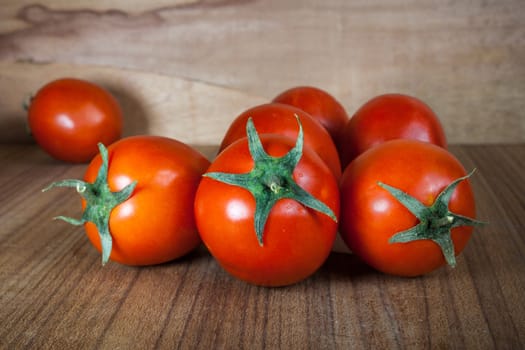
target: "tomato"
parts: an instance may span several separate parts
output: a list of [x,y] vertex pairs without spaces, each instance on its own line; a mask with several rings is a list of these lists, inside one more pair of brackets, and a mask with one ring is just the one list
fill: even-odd
[[307,113],[295,107],[276,103],[270,103],[256,106],[247,110],[242,113],[232,122],[223,139],[220,146],[221,151],[234,141],[247,136],[245,128],[248,118],[252,118],[256,128],[259,133],[275,133],[284,135],[294,139],[298,136],[296,116],[298,116],[304,129],[304,144],[312,149],[319,154],[319,155],[332,171],[338,179],[341,174],[341,167],[338,152],[329,134],[320,123],[315,120]]
[[[128,265],[149,265],[162,263],[181,257],[198,246],[201,241],[196,227],[193,210],[193,204],[196,190],[202,175],[210,163],[204,156],[189,146],[176,140],[163,137],[149,136],[136,136],[122,139],[112,144],[105,155],[104,150],[92,160],[87,169],[83,181],[67,180],[51,185],[75,187],[82,196],[83,212],[82,220],[63,218],[74,224],[84,224],[87,235],[92,244],[103,253],[103,264],[109,259]],[[104,211],[100,217],[98,212],[102,206],[110,206],[109,211]]]
[[287,90],[275,97],[272,102],[287,104],[298,108],[306,112],[322,124],[331,136],[337,147],[339,144],[342,132],[349,118],[344,107],[334,97],[324,90],[315,87],[307,86],[299,86]]
[[415,276],[425,274],[438,268],[448,262],[451,266],[455,266],[455,257],[464,249],[472,234],[472,227],[481,223],[469,218],[475,218],[475,201],[469,181],[465,178],[466,172],[460,162],[448,151],[436,145],[415,140],[399,139],[386,142],[362,153],[345,169],[341,181],[341,201],[340,234],[351,250],[365,262],[376,269],[385,273],[402,276]]
[[[250,151],[250,139],[245,138],[238,140],[222,151],[213,162],[198,187],[195,202],[196,220],[203,242],[220,265],[233,276],[250,283],[266,286],[281,286],[299,282],[317,271],[329,255],[337,232],[337,217],[339,210],[338,185],[334,176],[317,154],[308,148],[304,147],[291,166],[288,161],[292,152],[296,158],[299,149],[292,139],[279,134],[265,134],[260,136],[261,146],[259,151]],[[225,174],[229,182],[218,179],[218,174]],[[269,163],[278,162],[275,168]],[[268,155],[279,159],[268,159]],[[286,167],[285,174],[280,173]]]
[[97,146],[99,142],[109,145],[121,137],[123,121],[121,109],[116,99],[107,91],[98,85],[79,79],[64,78],[50,82],[39,90],[31,100],[28,110],[28,123],[32,134],[38,145],[51,156],[57,159],[69,162],[89,162],[98,152]]
[[341,162],[344,169],[356,156],[368,149],[389,140],[401,138],[412,139],[428,142],[446,148],[447,144],[445,134],[441,124],[435,113],[422,101],[414,97],[401,94],[384,94],[371,99],[358,109],[348,122],[342,133],[342,141],[340,145]]

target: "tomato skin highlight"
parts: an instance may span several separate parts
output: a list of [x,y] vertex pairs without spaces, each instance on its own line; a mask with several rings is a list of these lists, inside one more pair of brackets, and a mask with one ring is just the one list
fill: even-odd
[[299,116],[304,132],[304,144],[314,150],[332,171],[338,179],[341,175],[341,165],[337,149],[328,132],[321,124],[308,114],[302,110],[288,105],[277,103],[270,103],[253,107],[245,111],[235,118],[226,132],[220,146],[220,151],[224,150],[227,146],[238,139],[246,137],[246,132],[245,128],[248,118],[252,118],[258,133],[261,134],[271,133],[283,135],[296,140],[298,134],[297,123],[295,115]]
[[[337,223],[326,215],[308,208],[291,199],[280,199],[272,208],[264,229],[264,244],[260,246],[254,228],[255,199],[248,190],[204,177],[199,185],[195,201],[195,212],[197,223],[203,242],[220,265],[230,274],[249,283],[266,286],[282,286],[296,283],[315,273],[329,255],[337,232]],[[317,154],[308,148],[304,148],[302,157],[293,173],[294,178],[301,187],[328,206],[338,216],[339,210],[338,184],[334,176]],[[207,172],[247,173],[251,170],[254,164],[248,149],[247,139],[243,138],[233,143],[221,152],[213,162]],[[267,153],[275,157],[284,156],[294,145],[294,140],[280,135],[265,134],[260,136],[263,146]]]
[[339,147],[339,145],[343,130],[349,119],[348,115],[344,107],[334,97],[324,90],[310,86],[297,86],[284,91],[274,98],[271,102],[281,103],[293,106],[306,112],[322,124],[324,128],[328,131],[337,147]]
[[123,121],[121,108],[116,99],[107,91],[98,85],[79,79],[65,78],[53,81],[42,87],[31,100],[28,111],[28,122],[33,136],[38,145],[50,155],[56,159],[68,162],[81,163],[90,161],[98,152],[97,144],[100,142],[107,146],[121,137]]
[[343,140],[340,146],[341,162],[344,169],[353,159],[366,150],[386,141],[401,138],[423,141],[435,144],[446,149],[447,143],[443,128],[436,114],[422,101],[414,97],[401,94],[385,94],[373,98],[360,107],[350,119],[344,128],[342,135]]
[[[138,182],[131,197],[113,209],[110,215],[109,227],[113,242],[110,259],[126,265],[151,265],[163,263],[181,257],[197,247],[201,241],[196,228],[193,207],[196,190],[202,175],[210,163],[204,156],[189,146],[176,140],[158,136],[135,136],[119,140],[108,147],[109,157],[108,184],[112,191],[120,191],[134,180]],[[95,181],[102,159],[98,154],[89,165],[84,177],[85,181],[91,183]],[[99,232],[93,223],[89,222],[84,225],[87,236],[96,249],[101,251]],[[82,200],[84,209],[86,203]]]
[[[340,234],[349,248],[367,264],[384,273],[401,276],[416,276],[426,274],[446,264],[445,259],[438,245],[430,240],[419,240],[406,243],[388,243],[389,239],[398,232],[406,230],[418,224],[419,220],[391,195],[378,185],[379,181],[399,189],[414,197],[427,206],[433,204],[438,194],[448,185],[455,180],[466,175],[466,171],[458,160],[445,149],[432,144],[414,140],[399,139],[386,142],[362,153],[345,169],[341,181],[341,201]],[[451,198],[449,205],[449,211],[475,219],[475,205],[473,193],[469,181],[463,181],[457,187]],[[453,228],[451,235],[456,256],[464,249],[473,231],[472,227],[465,226]]]

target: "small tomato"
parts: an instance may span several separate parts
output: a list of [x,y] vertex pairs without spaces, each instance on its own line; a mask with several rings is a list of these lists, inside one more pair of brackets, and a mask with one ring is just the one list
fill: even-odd
[[385,94],[373,98],[360,107],[347,123],[342,133],[343,140],[340,144],[341,161],[343,169],[356,157],[367,149],[389,140],[402,138],[411,139],[432,143],[445,148],[447,147],[446,137],[441,124],[436,114],[422,101],[414,97],[401,94]]
[[475,218],[475,205],[473,193],[465,170],[459,161],[445,149],[432,144],[414,140],[400,139],[386,142],[362,153],[345,169],[341,181],[341,207],[340,234],[351,250],[367,264],[384,273],[402,276],[416,276],[430,272],[447,263],[453,267],[456,263],[455,257],[464,249],[472,234],[472,227],[481,223],[470,218]]
[[106,150],[104,146],[100,144],[100,154],[93,159],[86,170],[84,180],[65,180],[54,183],[47,187],[75,187],[82,197],[83,214],[80,220],[63,217],[59,218],[76,225],[84,225],[87,235],[91,242],[102,254],[103,265],[110,259],[128,265],[150,265],[162,263],[181,257],[198,246],[200,241],[194,218],[193,205],[196,190],[202,175],[209,165],[209,161],[201,154],[189,146],[176,140],[163,137],[149,136],[136,136],[122,139],[114,143]]
[[349,118],[345,109],[334,97],[324,90],[310,86],[297,86],[281,93],[274,98],[272,102],[287,104],[298,108],[306,112],[322,124],[325,129],[329,132],[336,146],[339,146],[342,132]]
[[90,161],[98,153],[97,144],[101,143],[109,145],[121,137],[123,122],[122,112],[117,101],[108,91],[93,83],[78,79],[65,78],[53,81],[42,87],[31,100],[28,109],[28,122],[31,133],[38,145],[51,156],[59,160],[81,163]]
[[314,273],[328,257],[336,235],[339,207],[338,184],[331,171],[315,152],[303,146],[303,134],[301,128],[296,142],[282,135],[272,134],[257,135],[250,118],[248,122],[248,136],[233,143],[222,151],[212,163],[199,186],[195,202],[195,212],[198,228],[204,243],[221,266],[232,275],[240,279],[254,284],[268,286],[281,286],[299,282]]

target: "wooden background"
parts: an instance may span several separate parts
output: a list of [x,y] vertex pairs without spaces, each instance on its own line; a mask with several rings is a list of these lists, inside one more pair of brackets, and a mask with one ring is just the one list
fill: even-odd
[[29,140],[24,128],[25,113],[20,107],[23,99],[49,80],[68,75],[90,79],[108,87],[123,104],[127,120],[126,134],[150,133],[171,136],[195,144],[218,144],[230,120],[245,109],[269,100],[286,88],[302,84],[315,85],[328,91],[341,101],[350,115],[369,98],[385,92],[400,92],[415,95],[429,104],[441,118],[451,143],[525,143],[525,0],[467,0],[463,1],[419,0],[378,1],[360,0],[287,0],[256,1],[244,0],[167,0],[69,1],[0,0],[0,142],[25,142]]

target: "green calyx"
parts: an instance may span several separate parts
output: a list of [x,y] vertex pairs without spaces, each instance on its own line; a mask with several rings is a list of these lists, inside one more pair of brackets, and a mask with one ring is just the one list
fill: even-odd
[[402,191],[394,187],[379,182],[378,185],[385,189],[410,211],[414,215],[420,220],[419,224],[407,230],[399,232],[394,235],[389,239],[389,243],[404,243],[418,240],[429,239],[435,242],[440,248],[447,262],[450,266],[455,267],[456,261],[453,241],[451,238],[451,230],[456,227],[465,226],[480,226],[486,223],[451,212],[448,207],[452,195],[455,189],[460,182],[470,177],[474,171],[465,176],[457,179],[451,183],[439,194],[434,203],[428,207],[413,197]]
[[285,198],[292,199],[310,208],[325,214],[337,222],[334,212],[326,205],[299,186],[293,178],[293,172],[302,157],[303,149],[303,132],[300,120],[296,116],[299,126],[299,133],[295,145],[288,153],[281,157],[273,157],[266,153],[251,118],[248,119],[247,126],[248,145],[250,153],[254,162],[254,166],[250,172],[241,174],[214,172],[204,174],[204,176],[214,179],[218,181],[246,189],[253,195],[256,205],[254,216],[254,227],[259,244],[263,247],[263,234],[265,225],[270,212],[276,202]]
[[102,266],[108,262],[112,248],[112,237],[109,228],[109,218],[112,210],[117,206],[128,199],[134,191],[137,181],[133,182],[120,191],[112,192],[109,187],[107,180],[108,170],[108,154],[107,150],[103,144],[99,143],[98,146],[102,160],[95,183],[88,183],[84,181],[75,179],[70,179],[54,182],[41,191],[43,192],[55,187],[71,187],[76,188],[77,192],[86,200],[86,207],[80,220],[70,217],[60,216],[53,218],[62,220],[73,225],[80,226],[87,222],[91,222],[96,225],[100,236],[102,251]]

